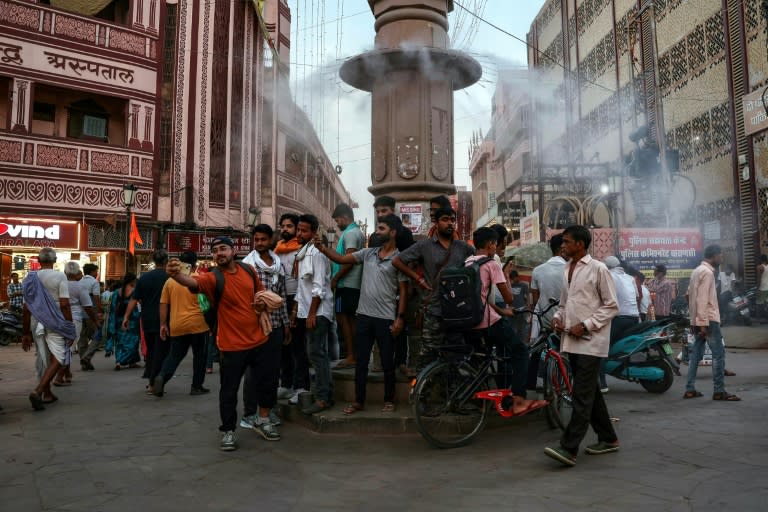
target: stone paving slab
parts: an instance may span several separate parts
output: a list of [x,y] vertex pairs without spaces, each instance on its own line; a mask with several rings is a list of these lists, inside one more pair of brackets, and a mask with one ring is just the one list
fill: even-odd
[[557,442],[558,434],[533,417],[485,430],[472,445],[456,450],[435,450],[416,434],[382,435],[369,433],[319,434],[292,422],[284,423],[281,442],[267,442],[251,432],[238,430],[239,451],[225,453],[218,450],[217,373],[205,383],[215,391],[208,396],[189,396],[190,360],[185,361],[162,400],[145,394],[139,370],[114,372],[99,352],[94,373],[75,372],[75,385],[57,390],[61,400],[42,412],[33,412],[26,398],[34,377],[34,357],[15,346],[0,348],[0,437],[0,512],[71,511],[306,511],[475,511],[479,510],[546,511],[580,510],[601,511],[763,511],[768,503],[768,441],[764,432],[768,419],[768,351],[728,349],[728,365],[738,376],[727,378],[728,390],[742,395],[743,403],[712,402],[710,368],[700,369],[698,386],[706,397],[682,401],[684,381],[678,377],[669,393],[653,396],[635,384],[609,379],[610,391],[606,397],[623,446],[619,453],[602,456],[579,455],[576,468],[564,468],[542,455],[543,446]]

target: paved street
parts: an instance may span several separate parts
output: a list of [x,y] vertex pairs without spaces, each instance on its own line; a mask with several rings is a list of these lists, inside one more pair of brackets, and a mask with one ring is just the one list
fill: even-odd
[[768,350],[729,349],[727,366],[739,375],[728,378],[728,390],[742,395],[743,403],[711,402],[710,368],[700,370],[701,399],[682,401],[683,379],[677,378],[672,391],[660,396],[649,395],[639,385],[609,380],[608,402],[623,445],[619,454],[579,457],[576,468],[566,469],[542,455],[543,446],[557,441],[557,433],[548,429],[541,415],[511,420],[508,425],[487,430],[469,447],[447,451],[432,449],[415,433],[388,436],[317,434],[292,423],[282,427],[283,441],[270,444],[251,432],[239,430],[240,450],[230,453],[219,452],[217,395],[189,397],[190,363],[187,359],[162,399],[146,396],[139,369],[114,372],[101,351],[95,360],[97,372],[76,372],[73,387],[56,389],[61,401],[42,412],[32,412],[26,397],[33,384],[33,355],[15,346],[0,348],[0,402],[6,411],[0,415],[0,511],[121,511],[366,510],[506,510],[533,511],[596,510],[645,511],[765,510],[768,497],[768,442],[765,431],[768,420]]

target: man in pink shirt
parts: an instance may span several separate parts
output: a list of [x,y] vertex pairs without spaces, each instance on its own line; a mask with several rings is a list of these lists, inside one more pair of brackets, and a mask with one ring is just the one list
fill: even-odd
[[562,234],[564,256],[569,260],[565,267],[563,288],[561,292],[559,308],[552,321],[552,327],[562,335],[562,351],[568,353],[573,375],[573,406],[571,418],[558,447],[545,447],[545,454],[567,466],[574,466],[579,447],[590,425],[597,435],[598,442],[587,447],[585,452],[594,456],[618,451],[619,445],[598,381],[601,358],[608,356],[611,320],[619,313],[614,281],[605,265],[587,254],[592,235],[586,227],[577,225],[566,228]]
[[[484,226],[473,233],[473,242],[478,254],[466,258],[465,265],[469,266],[479,260],[486,260],[480,265],[481,295],[480,299],[485,308],[483,320],[473,328],[465,333],[465,341],[475,344],[483,339],[487,347],[500,342],[500,351],[502,355],[510,358],[509,362],[501,365],[498,387],[509,387],[513,394],[512,410],[517,416],[545,406],[548,402],[541,400],[526,400],[526,390],[528,359],[527,346],[515,332],[507,318],[502,317],[501,313],[506,316],[515,314],[511,309],[499,310],[494,303],[494,293],[490,288],[496,285],[506,304],[512,304],[514,298],[500,264],[492,259],[497,247],[498,235],[495,230]],[[487,301],[490,295],[492,301]]]
[[721,264],[723,259],[721,247],[717,244],[705,247],[704,260],[691,274],[688,292],[690,323],[695,335],[695,341],[689,356],[689,367],[686,386],[685,399],[700,397],[704,395],[695,389],[695,384],[699,360],[702,358],[705,341],[709,346],[712,352],[712,369],[714,393],[713,400],[730,401],[741,401],[738,396],[727,393],[724,386],[725,364],[725,353],[720,326],[720,317],[715,279],[715,267]]

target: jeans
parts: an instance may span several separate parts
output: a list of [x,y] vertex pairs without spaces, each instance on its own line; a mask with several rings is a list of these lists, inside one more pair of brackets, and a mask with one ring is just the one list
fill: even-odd
[[378,345],[381,356],[381,362],[384,374],[384,402],[394,402],[395,388],[394,349],[395,341],[390,330],[393,324],[392,320],[376,318],[365,315],[357,314],[356,319],[355,354],[356,359],[355,378],[355,401],[361,405],[365,403],[369,360],[375,340]]
[[697,373],[698,365],[703,356],[704,350],[704,343],[708,344],[712,353],[712,370],[714,393],[725,392],[724,381],[725,359],[725,351],[719,322],[710,321],[708,332],[706,337],[702,336],[700,331],[694,327],[696,333],[694,342],[689,355],[689,366],[686,387],[686,391],[695,391],[695,384]]
[[144,332],[144,336],[147,348],[146,374],[150,385],[153,385],[154,379],[160,372],[164,362],[170,350],[170,342],[161,340],[158,332]]
[[432,348],[434,346],[464,344],[464,333],[458,330],[446,332],[442,322],[442,318],[433,315],[426,311],[423,316],[423,320],[421,338],[421,346],[416,368],[418,372],[437,358],[437,351]]
[[163,376],[164,383],[170,381],[179,365],[186,356],[190,347],[191,347],[193,355],[193,366],[192,389],[200,389],[203,385],[205,374],[207,332],[191,334],[170,338],[170,350],[162,365],[159,375]]
[[206,368],[212,369],[214,361],[219,361],[219,351],[216,342],[215,336],[210,333],[206,333],[206,344],[207,348],[206,355]]
[[600,366],[601,358],[594,356],[579,354],[568,354],[573,374],[573,406],[571,419],[561,438],[560,446],[575,456],[590,424],[597,435],[599,441],[610,443],[617,442],[617,437],[610,418],[604,398],[599,388],[598,377]]
[[[281,372],[280,379],[283,387],[297,389],[304,389],[308,390],[310,388],[309,365],[305,341],[305,323],[297,320],[296,327],[291,329],[291,343],[287,345],[283,345],[281,351]],[[287,302],[289,311],[292,307],[294,302],[293,296],[289,296]]]
[[[306,337],[308,356],[310,362],[315,371],[315,399],[331,403],[333,399],[333,382],[331,377],[330,362],[328,348],[328,338],[331,322],[328,318],[318,315],[316,319],[316,327],[313,329],[306,329]],[[301,320],[306,326],[306,319]]]
[[276,327],[270,335],[267,342],[258,348],[262,351],[261,356],[262,362],[257,366],[249,366],[245,372],[243,387],[244,416],[255,415],[260,407],[271,410],[277,403],[277,390],[279,382],[281,351],[283,349],[284,333],[283,327]]
[[270,336],[265,343],[250,349],[239,351],[220,351],[220,381],[219,406],[221,423],[219,430],[223,432],[235,430],[237,419],[237,406],[240,383],[247,370],[253,373],[254,379],[249,382],[249,396],[253,396],[257,404],[270,409],[275,405],[277,388],[275,375],[279,372],[280,341]]
[[517,396],[525,397],[528,372],[528,347],[517,334],[507,318],[502,318],[486,329],[474,329],[465,333],[465,340],[479,348],[481,341],[489,348],[496,344],[499,355],[509,359],[499,363],[498,373],[496,377],[496,385],[500,388],[508,388]]

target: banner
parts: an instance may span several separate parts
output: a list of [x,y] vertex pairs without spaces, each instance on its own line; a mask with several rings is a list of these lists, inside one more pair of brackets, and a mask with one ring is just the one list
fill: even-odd
[[540,242],[539,214],[538,211],[534,211],[529,215],[521,219],[520,223],[521,245],[530,245]]
[[0,217],[0,247],[25,248],[38,248],[49,247],[57,249],[71,249],[78,250],[80,246],[80,226],[79,222],[54,219],[48,219],[33,217]]
[[687,229],[661,228],[652,229],[634,228],[624,228],[619,231],[619,250],[621,258],[629,264],[647,275],[651,275],[656,264],[665,264],[668,270],[667,277],[674,278],[682,278],[689,277],[691,273],[701,262],[703,255],[702,247],[703,239],[699,230],[692,228]]
[[251,238],[247,235],[239,235],[230,233],[214,232],[201,232],[169,231],[167,234],[166,243],[167,251],[171,254],[177,254],[189,250],[196,252],[199,257],[206,257],[210,256],[210,243],[218,236],[227,236],[231,238],[235,245],[234,250],[237,255],[244,256],[248,254],[251,250]]

